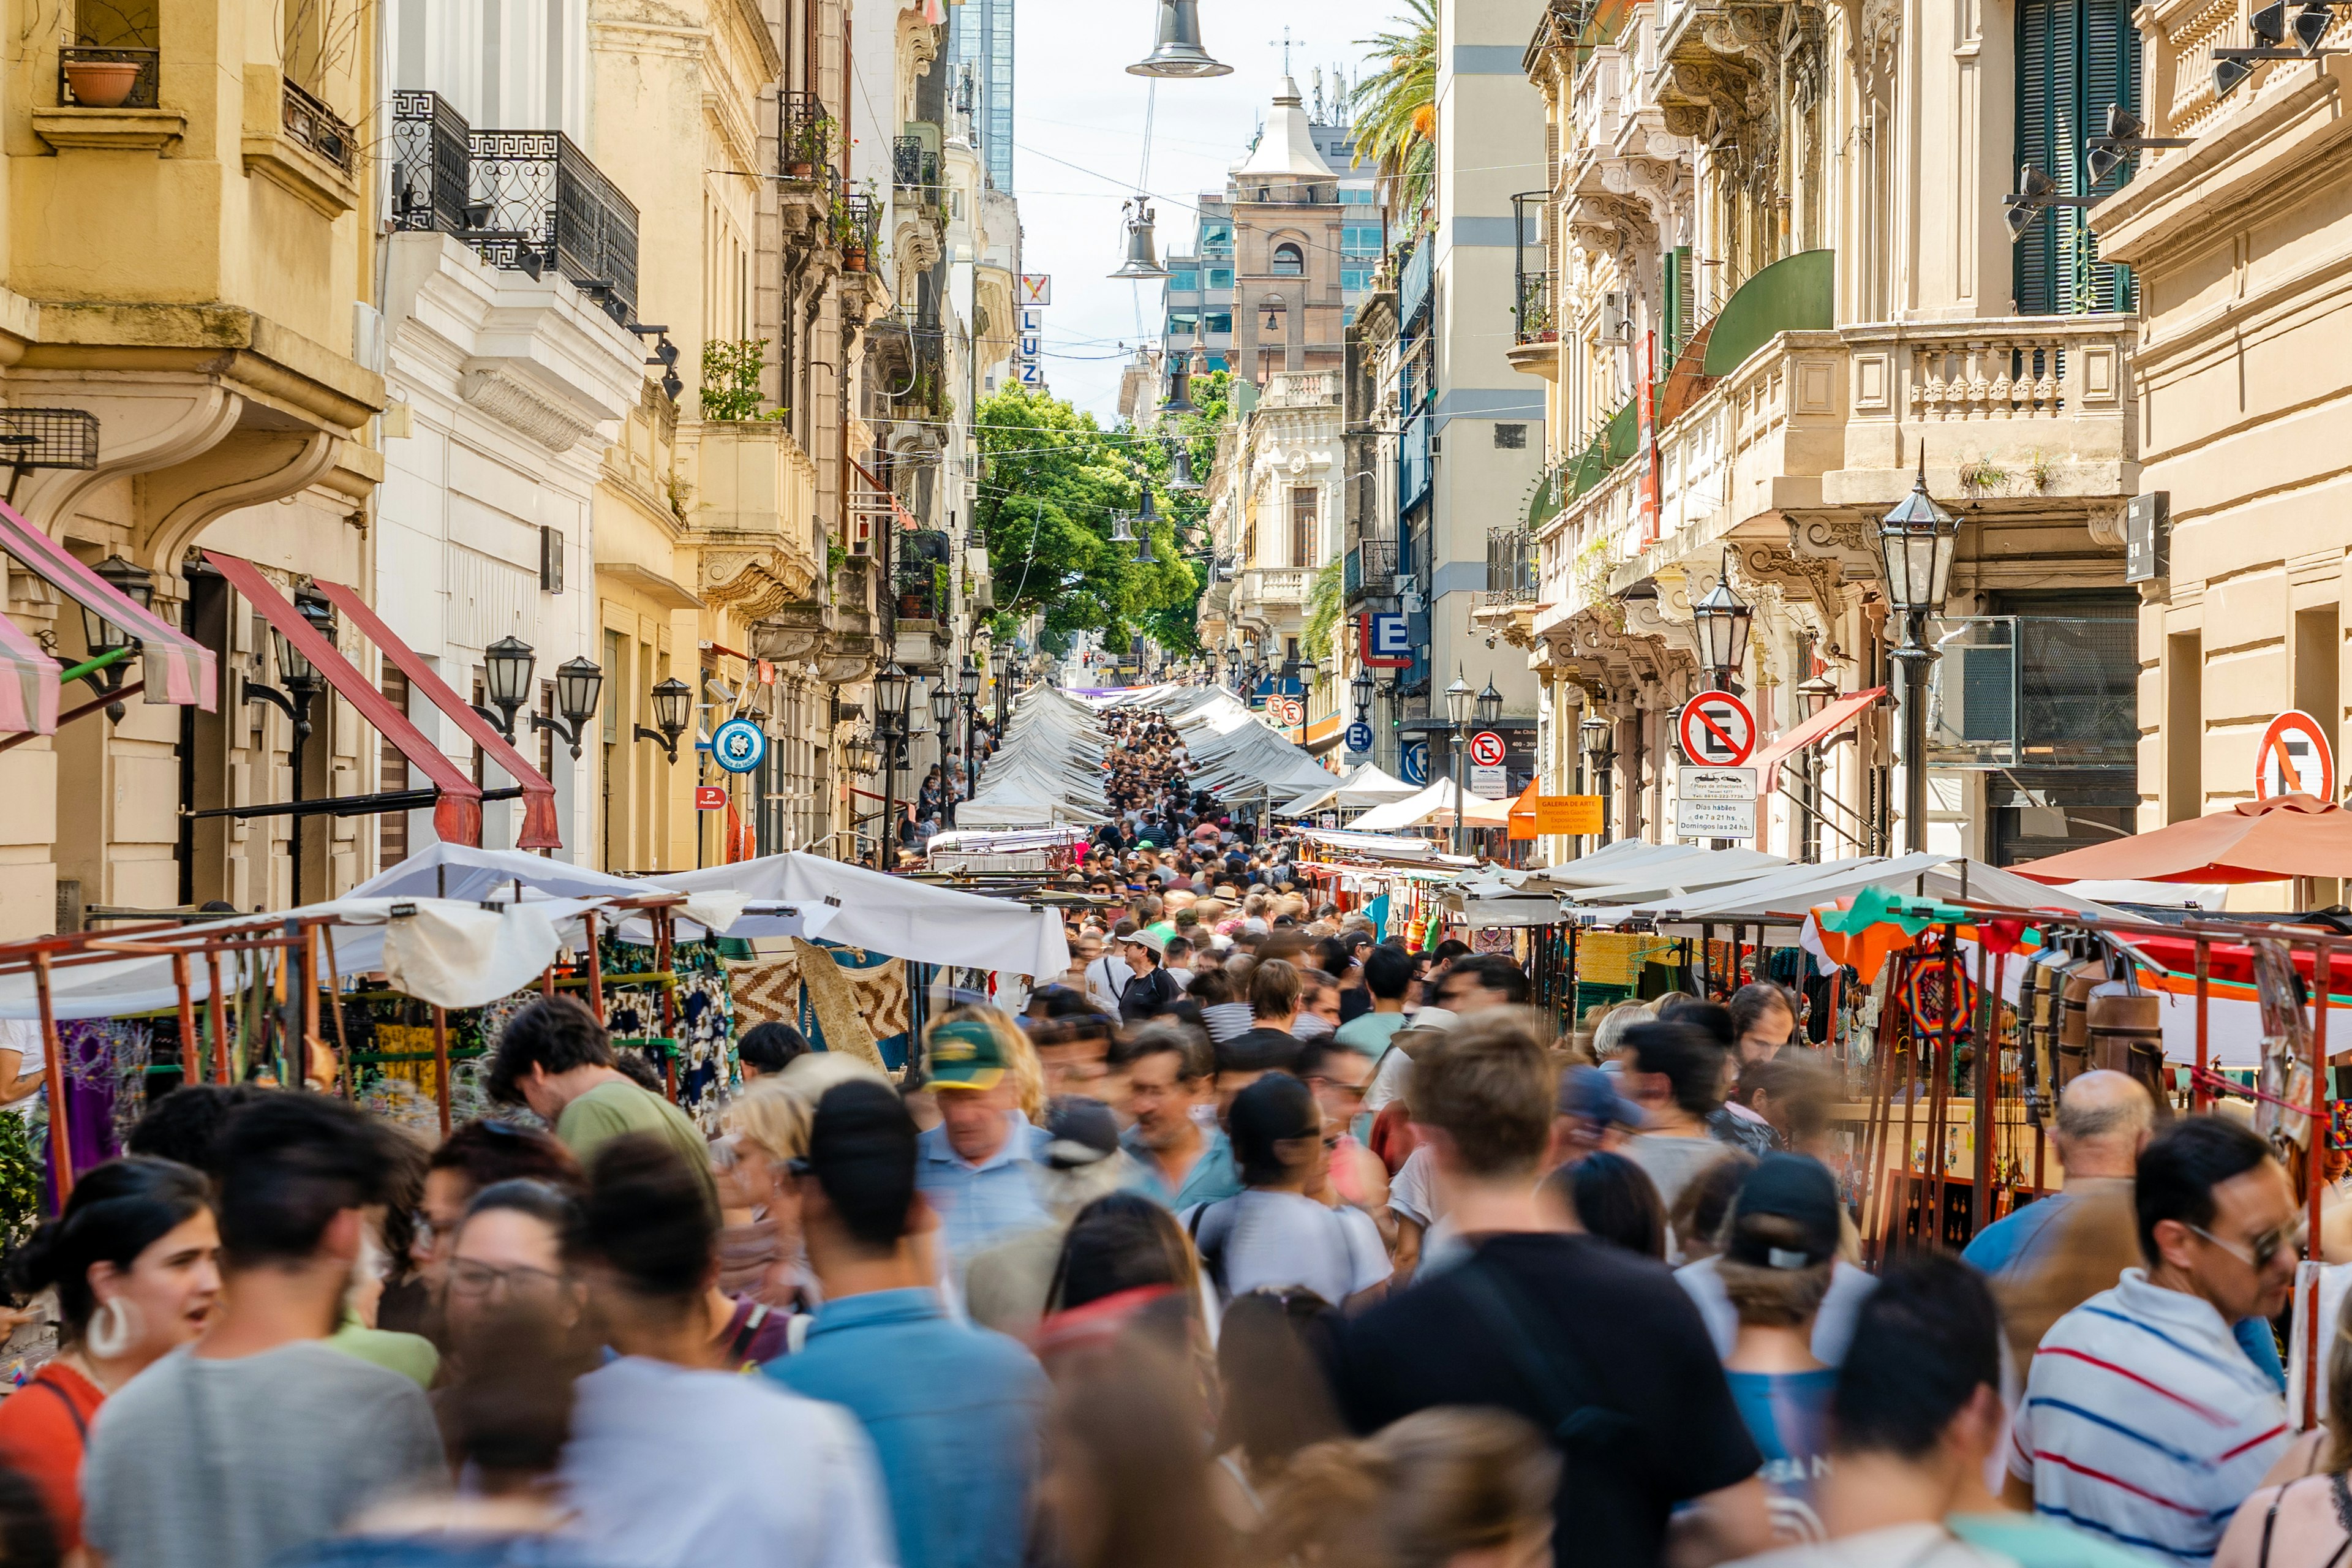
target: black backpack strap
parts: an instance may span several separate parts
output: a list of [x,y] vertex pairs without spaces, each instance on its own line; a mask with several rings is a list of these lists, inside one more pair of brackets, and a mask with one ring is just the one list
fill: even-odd
[[1556,1447],[1587,1464],[1627,1465],[1638,1460],[1640,1430],[1629,1415],[1603,1405],[1595,1398],[1583,1371],[1571,1357],[1555,1354],[1544,1348],[1532,1305],[1517,1284],[1482,1258],[1475,1258],[1454,1269],[1449,1277],[1460,1282],[1476,1316],[1544,1406]]
[[1223,1251],[1227,1227],[1220,1227],[1211,1243],[1203,1244],[1201,1236],[1203,1224],[1212,1210],[1219,1209],[1236,1200],[1229,1198],[1201,1205],[1195,1208],[1187,1232],[1221,1300],[1228,1295],[1224,1276]]
[[54,1382],[41,1379],[37,1379],[25,1386],[29,1390],[44,1391],[54,1396],[64,1406],[77,1431],[79,1436],[86,1450],[89,1438],[88,1423],[83,1414],[69,1394]]

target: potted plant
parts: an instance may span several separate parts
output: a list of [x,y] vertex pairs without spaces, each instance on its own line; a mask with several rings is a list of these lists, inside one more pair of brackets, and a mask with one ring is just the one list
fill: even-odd
[[814,179],[817,170],[829,157],[829,119],[820,114],[803,121],[793,128],[785,153],[785,174],[787,178],[804,181]]
[[121,107],[133,94],[144,64],[137,59],[68,59],[62,68],[76,106],[110,109]]

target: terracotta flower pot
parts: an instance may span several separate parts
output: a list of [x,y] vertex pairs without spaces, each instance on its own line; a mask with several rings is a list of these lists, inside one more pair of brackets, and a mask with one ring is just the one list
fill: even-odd
[[807,162],[793,162],[787,164],[786,177],[796,180],[805,180],[814,176],[814,164]]
[[845,252],[845,268],[850,272],[864,273],[867,268],[867,253],[863,247],[851,247]]
[[142,67],[139,61],[90,60],[68,63],[64,68],[76,105],[95,108],[120,108],[134,92]]

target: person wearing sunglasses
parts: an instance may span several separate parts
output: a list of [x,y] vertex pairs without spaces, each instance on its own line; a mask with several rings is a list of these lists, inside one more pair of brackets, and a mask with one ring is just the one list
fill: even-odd
[[2180,1118],[2156,1133],[2140,1154],[2133,1196],[2143,1268],[2125,1268],[2117,1284],[2060,1318],[2040,1342],[2015,1422],[2007,1496],[2012,1506],[2067,1522],[2131,1548],[2185,1563],[2209,1563],[2232,1513],[2290,1445],[2283,1389],[2249,1359],[2233,1336],[2233,1323],[2273,1318],[2285,1308],[2301,1256],[2298,1205],[2284,1172],[2261,1137],[2218,1115]]

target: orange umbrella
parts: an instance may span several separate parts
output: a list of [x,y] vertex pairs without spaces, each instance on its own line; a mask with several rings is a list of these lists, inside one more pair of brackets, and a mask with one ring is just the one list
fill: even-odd
[[2227,883],[2270,881],[2304,877],[2352,878],[2352,813],[2307,795],[2297,794],[2240,804],[2230,809],[2011,868],[2029,879],[2053,883],[2084,880],[2126,880]]

